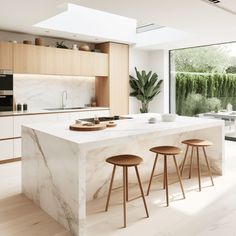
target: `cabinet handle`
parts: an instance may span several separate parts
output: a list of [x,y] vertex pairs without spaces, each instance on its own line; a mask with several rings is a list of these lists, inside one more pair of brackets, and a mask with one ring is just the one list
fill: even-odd
[[6,96],[0,96],[0,98],[6,98]]

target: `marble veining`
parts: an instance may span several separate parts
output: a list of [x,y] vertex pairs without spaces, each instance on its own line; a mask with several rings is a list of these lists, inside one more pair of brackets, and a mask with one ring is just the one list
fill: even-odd
[[34,75],[18,74],[14,74],[14,95],[17,103],[27,103],[30,110],[31,109],[39,108],[61,107],[61,95],[64,90],[66,90],[68,94],[67,105],[69,107],[74,107],[83,106],[90,103],[91,97],[95,97],[95,77],[69,76],[42,75]]
[[[152,147],[158,145],[175,145],[181,147],[184,151],[185,147],[181,142],[183,139],[192,138],[201,138],[210,140],[215,144],[211,147],[207,148],[207,153],[209,157],[210,166],[215,174],[220,175],[224,174],[224,122],[195,118],[179,117],[176,122],[169,123],[165,122],[161,122],[158,114],[146,114],[144,115],[134,115],[132,120],[123,120],[117,121],[117,127],[95,132],[73,132],[68,129],[69,123],[64,123],[52,125],[42,124],[34,125],[30,125],[23,127],[22,140],[23,140],[22,177],[23,193],[73,233],[73,235],[86,235],[86,202],[104,197],[107,193],[112,170],[112,166],[105,162],[106,158],[113,155],[129,153],[141,156],[144,160],[139,169],[142,181],[146,183],[149,179],[154,159],[154,155],[148,150]],[[114,184],[114,188],[120,188],[122,185],[122,168],[117,168]],[[132,185],[137,183],[135,172],[131,170],[129,172],[129,184]],[[157,164],[156,174],[161,174],[163,171],[163,158],[160,158]],[[154,115],[159,119],[157,123],[153,125],[147,124],[147,119]],[[168,170],[170,174],[174,173],[174,162],[168,161]],[[180,155],[177,160],[180,165],[184,155]],[[206,168],[206,164],[201,162],[202,171]]]

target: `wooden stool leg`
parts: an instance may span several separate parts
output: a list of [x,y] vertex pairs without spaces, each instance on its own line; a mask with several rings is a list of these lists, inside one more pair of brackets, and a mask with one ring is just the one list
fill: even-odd
[[140,178],[138,170],[138,168],[139,167],[135,166],[135,169],[139,185],[143,200],[143,202],[144,204],[147,217],[149,217],[149,215],[146,203],[144,194]]
[[190,180],[192,176],[192,169],[193,157],[193,153],[194,147],[192,146],[191,154],[190,163],[189,177]]
[[197,146],[197,160],[198,174],[199,189],[200,192],[201,190],[201,176],[200,169],[199,154],[199,149]]
[[112,173],[112,175],[110,183],[108,195],[106,205],[105,211],[108,211],[108,208],[111,194],[113,182],[116,168],[116,165],[114,165]]
[[150,191],[152,180],[156,166],[157,161],[158,157],[158,155],[157,153],[155,158],[153,167],[150,179],[147,192],[147,196],[148,196]]
[[181,170],[182,171],[180,172],[182,177],[183,173],[184,167],[186,160],[189,147],[189,146],[188,144],[185,152],[185,154],[184,159],[182,165]]
[[163,188],[165,191],[165,180],[166,182],[165,177],[165,169],[163,172]]
[[185,197],[185,195],[183,186],[181,178],[179,171],[179,170],[176,159],[175,155],[173,155],[173,159],[175,164],[177,176],[178,176],[179,181],[183,196],[184,199]]
[[208,169],[209,174],[211,179],[212,185],[213,187],[214,185],[213,179],[210,167],[206,153],[205,148],[204,146],[203,149],[203,150],[206,162]]
[[169,205],[169,201],[168,186],[168,176],[167,161],[167,157],[168,156],[164,155],[164,166],[165,180],[166,195],[167,208]]
[[123,167],[123,202],[124,218],[124,228],[126,228],[126,192],[127,188],[126,185],[127,167]]
[[126,200],[128,203],[128,167],[126,170]]

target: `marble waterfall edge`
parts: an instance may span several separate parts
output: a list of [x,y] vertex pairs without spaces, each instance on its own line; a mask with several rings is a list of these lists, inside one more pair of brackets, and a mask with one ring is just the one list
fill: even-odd
[[[161,145],[175,145],[181,147],[184,151],[186,147],[180,141],[190,138],[197,138],[208,139],[215,144],[211,147],[207,148],[207,152],[212,170],[216,174],[221,175],[224,171],[224,139],[223,122],[193,118],[181,118],[175,123],[160,123],[150,126],[146,121],[146,117],[139,116],[133,120],[123,120],[117,121],[118,125],[114,128],[96,132],[87,133],[73,132],[68,129],[68,125],[62,124],[58,124],[50,125],[46,124],[23,127],[22,140],[23,140],[22,147],[23,151],[22,158],[22,181],[24,194],[32,200],[66,228],[71,231],[73,235],[85,235],[86,227],[86,202],[105,196],[107,192],[111,175],[112,167],[104,161],[106,158],[113,155],[129,153],[141,156],[144,160],[139,169],[142,181],[148,181],[154,160],[154,156],[149,150],[152,146]],[[120,187],[122,183],[122,174],[119,172],[121,168],[117,168],[116,176],[114,182],[114,187]],[[136,177],[132,171],[129,172],[129,184],[137,182]],[[162,157],[159,159],[157,167],[157,173],[163,173]],[[169,173],[174,172],[174,165],[171,161],[168,164]],[[179,165],[183,158],[183,154],[177,157]],[[203,159],[201,164],[202,170],[206,167]]]
[[79,235],[79,227],[82,232],[84,223],[83,220],[79,221],[79,212],[78,208],[79,202],[79,196],[84,193],[80,193],[78,192],[84,188],[81,185],[79,189],[78,167],[79,166],[78,151],[78,146],[74,143],[59,139],[32,129],[23,128],[22,134],[23,138],[22,146],[23,150],[22,173],[22,183],[23,193],[32,200],[67,229],[74,235]]

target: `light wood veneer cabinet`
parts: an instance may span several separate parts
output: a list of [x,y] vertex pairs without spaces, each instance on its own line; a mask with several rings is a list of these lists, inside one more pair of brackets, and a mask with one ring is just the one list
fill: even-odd
[[129,106],[128,107],[129,101],[129,45],[110,42],[108,43],[97,44],[97,48],[101,49],[101,51],[109,54],[109,76],[101,78],[99,77],[96,78],[96,95],[98,106],[106,106],[110,107],[110,111],[111,115],[124,115],[128,114]]
[[4,42],[0,42],[0,69],[11,70],[13,70],[13,44],[11,43]]
[[56,48],[44,47],[40,46],[19,44],[14,44],[14,73],[35,74],[67,75],[95,76],[108,76],[108,55],[103,53],[86,52],[82,51],[76,51]]

